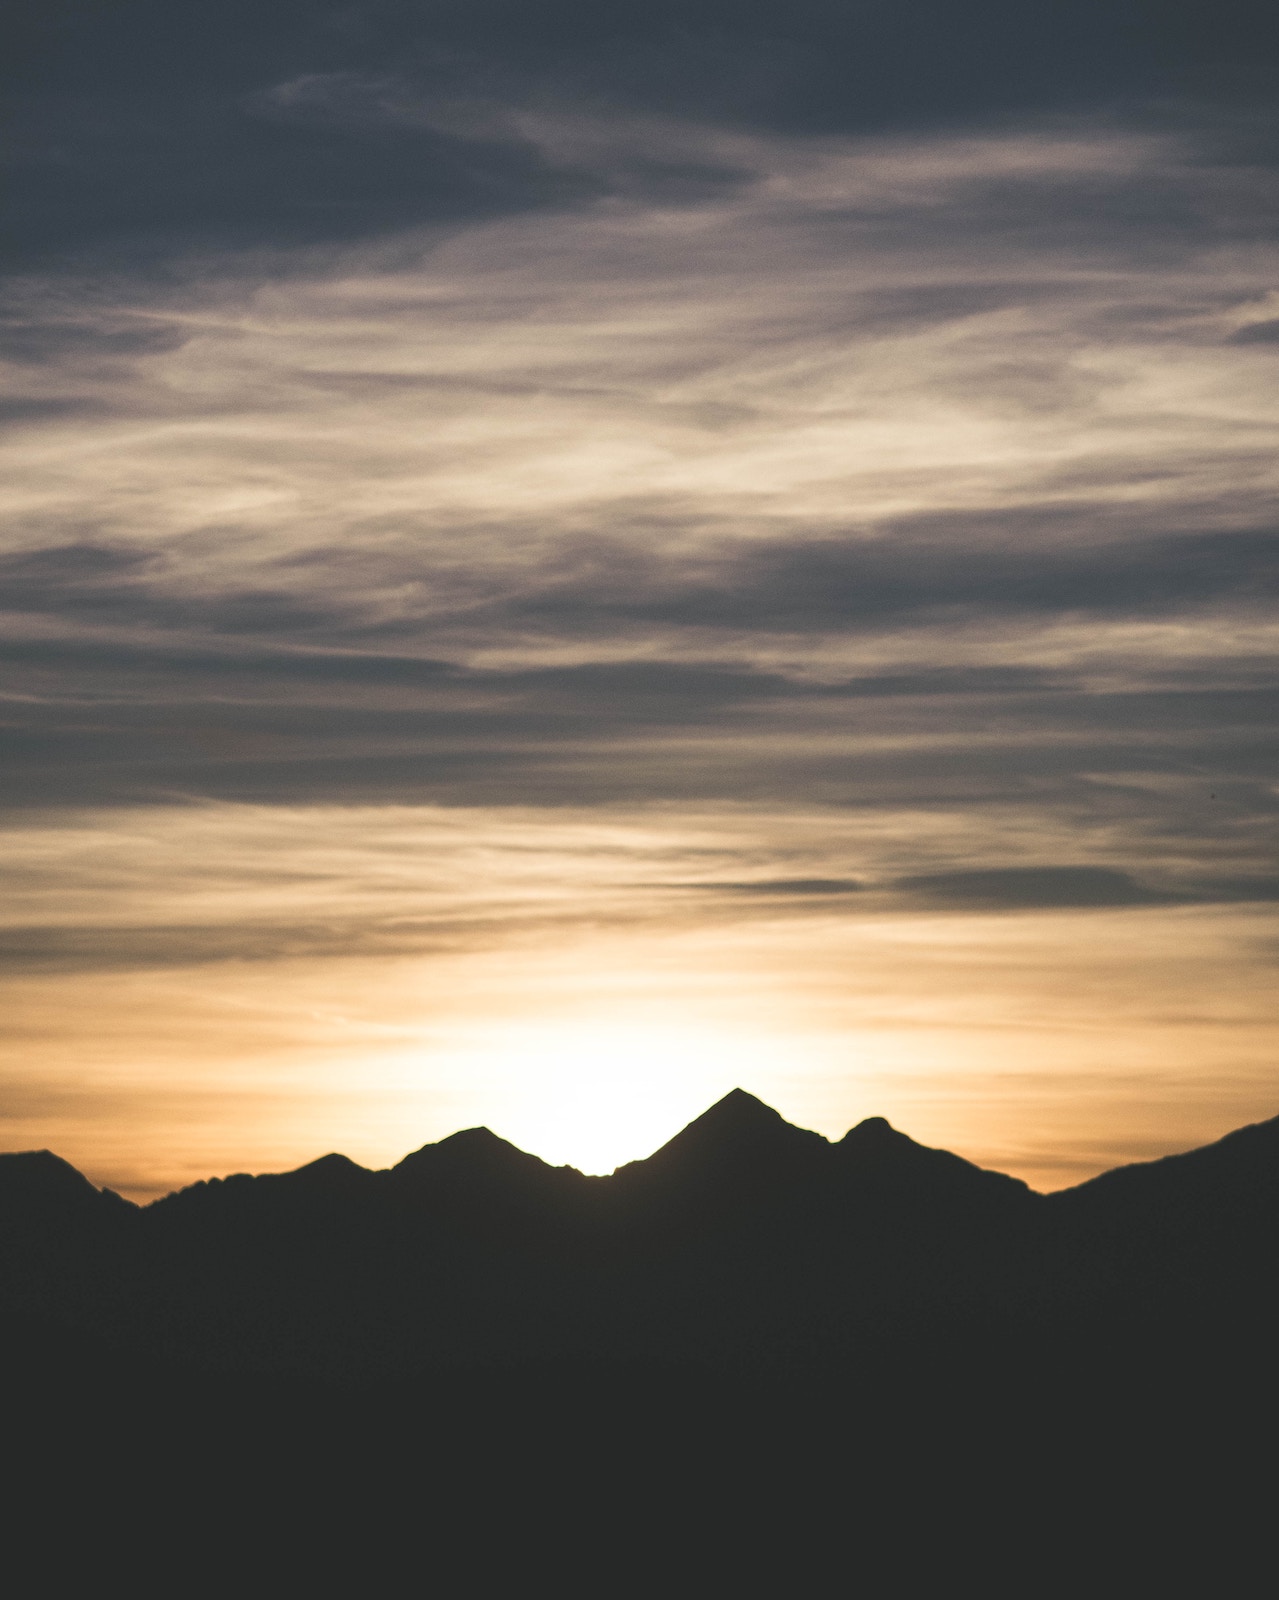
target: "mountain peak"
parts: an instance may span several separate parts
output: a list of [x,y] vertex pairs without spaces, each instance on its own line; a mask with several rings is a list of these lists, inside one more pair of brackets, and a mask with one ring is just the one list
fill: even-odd
[[100,1190],[70,1163],[47,1150],[0,1153],[0,1211],[16,1214],[30,1212],[48,1215],[102,1214],[133,1209],[132,1204],[110,1190]]
[[390,1170],[396,1178],[416,1181],[442,1178],[484,1181],[518,1175],[522,1176],[554,1170],[536,1156],[521,1150],[486,1127],[481,1126],[461,1130],[435,1143],[426,1145],[408,1155]]
[[502,1148],[510,1150],[518,1148],[494,1133],[485,1124],[457,1131],[437,1142],[439,1147],[462,1148],[477,1150],[486,1149],[492,1151]]
[[663,1147],[663,1151],[678,1147],[701,1152],[729,1148],[754,1148],[801,1143],[808,1145],[825,1142],[820,1135],[797,1127],[784,1119],[779,1112],[744,1090],[735,1088],[696,1118]]
[[46,1149],[0,1154],[0,1187],[5,1193],[49,1197],[80,1197],[98,1192],[86,1177],[68,1162]]
[[789,1126],[777,1111],[750,1093],[738,1087],[731,1090],[693,1121],[687,1127],[746,1128],[775,1128],[779,1126]]
[[848,1131],[840,1143],[852,1148],[889,1147],[896,1145],[902,1148],[916,1144],[909,1136],[895,1129],[887,1119],[881,1116],[872,1116],[864,1119]]
[[329,1186],[343,1187],[371,1176],[370,1171],[343,1154],[331,1152],[308,1163],[286,1175],[292,1179]]
[[872,1116],[855,1125],[834,1147],[842,1162],[846,1180],[921,1193],[941,1190],[1006,1195],[1030,1193],[1021,1180],[985,1170],[948,1151],[922,1145],[895,1128],[882,1116]]
[[797,1159],[807,1164],[814,1153],[828,1146],[820,1134],[796,1127],[756,1097],[739,1088],[725,1095],[651,1156],[618,1169],[620,1175],[672,1178],[678,1174],[702,1175],[714,1181],[714,1175],[735,1171],[761,1178],[766,1170],[791,1166]]

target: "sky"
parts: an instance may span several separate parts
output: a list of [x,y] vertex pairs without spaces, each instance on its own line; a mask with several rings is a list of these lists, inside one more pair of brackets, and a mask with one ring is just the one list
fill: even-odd
[[2,71],[9,129],[0,325],[0,1148],[47,1147],[137,1199],[216,1172],[280,1170],[336,1148],[372,1166],[478,1122],[546,1158],[600,1172],[647,1153],[734,1085],[834,1138],[868,1114],[1049,1190],[1279,1113],[1279,611],[1279,19],[1260,3],[872,0],[481,0],[342,5],[316,0],[49,0],[16,20]]

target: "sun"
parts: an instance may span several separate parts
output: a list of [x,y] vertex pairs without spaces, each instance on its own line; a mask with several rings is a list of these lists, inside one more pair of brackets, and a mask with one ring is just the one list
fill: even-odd
[[487,1042],[487,1070],[498,1093],[491,1125],[506,1138],[553,1164],[568,1164],[590,1173],[605,1173],[626,1162],[647,1155],[738,1082],[757,1063],[761,1052],[749,1041],[705,1026],[589,1020],[516,1025]]

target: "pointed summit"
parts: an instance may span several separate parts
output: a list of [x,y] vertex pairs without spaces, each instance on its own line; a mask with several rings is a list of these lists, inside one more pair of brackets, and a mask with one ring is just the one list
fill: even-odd
[[829,1157],[830,1147],[821,1135],[796,1127],[756,1097],[737,1088],[707,1110],[651,1156],[618,1169],[614,1177],[620,1191],[662,1211],[690,1218],[728,1213],[742,1207],[753,1210],[781,1192],[810,1182]]
[[739,1087],[735,1087],[709,1108],[702,1116],[709,1117],[731,1110],[736,1111],[742,1110],[762,1113],[771,1119],[781,1120],[780,1114],[753,1095]]
[[738,1087],[732,1090],[690,1123],[682,1133],[688,1133],[695,1129],[733,1135],[760,1133],[791,1127],[777,1111],[750,1093]]
[[737,1087],[695,1119],[647,1161],[664,1165],[691,1160],[699,1162],[744,1159],[760,1159],[782,1150],[814,1151],[826,1144],[822,1136],[788,1123],[777,1111],[744,1090]]

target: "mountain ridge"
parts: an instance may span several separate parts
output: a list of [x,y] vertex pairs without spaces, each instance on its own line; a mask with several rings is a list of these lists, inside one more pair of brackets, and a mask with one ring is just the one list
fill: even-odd
[[1078,1350],[1121,1344],[1149,1368],[1185,1366],[1187,1347],[1279,1343],[1279,1119],[1255,1125],[1195,1152],[1121,1169],[1074,1189],[1042,1196],[1018,1180],[914,1141],[881,1118],[866,1118],[836,1142],[792,1125],[753,1096],[735,1090],[647,1157],[602,1177],[547,1163],[483,1128],[463,1130],[375,1171],[332,1152],[289,1172],[205,1179],[139,1208],[117,1199],[47,1152],[0,1157],[0,1309],[188,1368],[357,1382],[427,1371],[624,1362],[769,1376],[797,1372],[829,1384],[911,1362],[940,1374],[1000,1360],[1071,1364]]
[[[431,1168],[459,1173],[468,1169],[572,1174],[598,1185],[658,1162],[663,1168],[694,1151],[703,1156],[726,1144],[763,1154],[772,1146],[840,1151],[883,1166],[886,1159],[940,1157],[946,1166],[988,1175],[1033,1194],[1042,1194],[1021,1180],[937,1147],[922,1145],[880,1116],[865,1117],[836,1141],[787,1121],[777,1111],[745,1090],[734,1088],[649,1155],[625,1162],[607,1174],[587,1174],[569,1164],[552,1164],[484,1127],[463,1129],[420,1147],[386,1168],[368,1168],[339,1152],[330,1152],[284,1172],[238,1173],[201,1179],[148,1201],[139,1209],[148,1209],[203,1185],[269,1178],[334,1178],[340,1170],[345,1174],[399,1174],[402,1179],[415,1179]],[[1121,1173],[1139,1172],[1209,1151],[1256,1130],[1272,1129],[1279,1143],[1279,1117],[1237,1129],[1210,1144],[1149,1161],[1124,1164],[1052,1194],[1070,1194]],[[99,1193],[115,1195],[115,1190],[96,1185],[70,1163],[46,1150],[0,1152],[0,1185],[10,1163],[47,1157]]]
[[[741,1550],[790,1502],[803,1542],[813,1507],[830,1528],[861,1507],[863,1540],[887,1516],[894,1572],[924,1523],[945,1529],[944,1565],[966,1530],[1029,1528],[1056,1502],[1062,1526],[1042,1543],[1051,1552],[1145,1501],[1196,1527],[1212,1494],[1247,1507],[1254,1486],[1243,1465],[1267,1448],[1279,1411],[1273,1356],[1279,1340],[1279,1117],[1178,1155],[1118,1169],[1049,1196],[868,1117],[831,1142],[740,1091],[718,1102],[646,1158],[600,1178],[548,1164],[484,1128],[464,1129],[376,1171],[333,1151],[288,1172],[206,1179],[138,1208],[117,1199],[48,1151],[0,1155],[0,1354],[17,1396],[19,1448],[65,1499],[69,1474],[81,1473],[84,1506],[116,1505],[120,1526],[132,1527],[138,1504],[185,1507],[247,1481],[268,1516],[289,1496],[346,1526],[353,1502],[416,1524],[423,1506],[474,1506],[475,1549],[493,1535],[492,1507],[531,1508],[538,1527],[559,1527],[677,1482],[690,1515],[704,1516],[708,1493],[743,1507]],[[105,1484],[98,1465],[105,1440],[128,1469]],[[1250,1518],[1263,1527],[1272,1497],[1263,1484]],[[771,1587],[795,1589],[792,1565]]]

